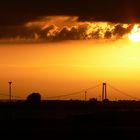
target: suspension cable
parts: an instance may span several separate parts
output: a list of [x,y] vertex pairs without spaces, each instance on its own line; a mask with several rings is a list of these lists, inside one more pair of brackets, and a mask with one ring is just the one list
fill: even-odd
[[109,87],[118,92],[130,98],[140,100],[138,98],[128,94],[116,88],[115,87],[108,84]]

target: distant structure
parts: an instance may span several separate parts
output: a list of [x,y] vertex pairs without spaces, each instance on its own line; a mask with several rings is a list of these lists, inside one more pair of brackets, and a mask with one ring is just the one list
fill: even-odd
[[102,101],[106,100],[107,98],[106,85],[105,81],[102,86]]
[[85,91],[85,102],[87,99],[87,91]]
[[27,101],[30,106],[35,107],[39,107],[39,106],[41,102],[41,97],[40,93],[33,93],[27,96]]
[[13,101],[12,100],[12,90],[11,89],[12,83],[13,82],[9,81],[9,102]]
[[99,101],[101,101],[101,96],[99,94]]

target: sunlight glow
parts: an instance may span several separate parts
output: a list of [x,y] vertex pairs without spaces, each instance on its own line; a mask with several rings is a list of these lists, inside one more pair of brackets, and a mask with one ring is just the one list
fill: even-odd
[[[128,39],[122,39],[117,41],[105,40],[65,41],[49,43],[40,43],[10,44],[0,44],[0,79],[1,77],[0,91],[3,93],[7,93],[7,81],[12,80],[14,84],[13,89],[14,95],[25,98],[27,97],[27,94],[34,92],[43,93],[42,98],[45,99],[50,96],[57,96],[63,94],[72,93],[81,89],[95,85],[104,81],[113,85],[115,85],[126,92],[130,93],[135,91],[134,96],[140,97],[139,92],[140,94],[139,82],[140,84],[140,54],[139,56],[140,49],[139,44],[128,41]],[[98,97],[100,92],[99,88],[98,91],[89,91],[87,98]],[[71,99],[83,99],[83,96],[79,95]],[[114,95],[110,94],[108,99],[114,99]],[[125,98],[117,96],[118,99],[123,99]]]
[[134,42],[140,42],[140,30],[139,25],[136,24],[136,26],[135,24],[130,34],[128,34],[129,39]]

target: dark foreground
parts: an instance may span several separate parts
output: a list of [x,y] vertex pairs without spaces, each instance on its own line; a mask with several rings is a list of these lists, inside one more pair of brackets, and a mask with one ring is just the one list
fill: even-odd
[[36,139],[40,140],[47,139],[51,140],[54,139],[77,139],[75,140],[84,139],[132,139],[132,140],[136,139],[140,139],[140,102],[107,102],[103,103],[95,102],[70,101],[49,101],[47,102],[43,102],[39,105],[35,106],[34,105],[30,105],[24,102],[8,103],[0,103],[0,132],[1,137],[6,139],[8,136],[12,139]]

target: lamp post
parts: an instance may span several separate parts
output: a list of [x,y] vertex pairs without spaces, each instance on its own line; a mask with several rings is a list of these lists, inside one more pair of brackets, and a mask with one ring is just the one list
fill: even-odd
[[11,93],[12,95],[11,88],[12,82],[10,80],[9,85],[9,100],[11,103],[12,97],[12,96]]
[[85,102],[87,99],[87,91],[85,91]]

